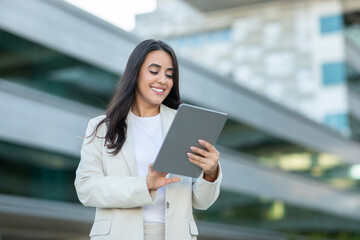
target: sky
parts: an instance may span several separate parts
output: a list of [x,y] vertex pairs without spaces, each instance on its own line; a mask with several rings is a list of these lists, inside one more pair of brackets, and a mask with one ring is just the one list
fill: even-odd
[[135,26],[135,15],[142,13],[151,12],[155,10],[156,6],[156,0],[65,0],[65,1],[78,7],[86,11],[127,31],[132,31]]

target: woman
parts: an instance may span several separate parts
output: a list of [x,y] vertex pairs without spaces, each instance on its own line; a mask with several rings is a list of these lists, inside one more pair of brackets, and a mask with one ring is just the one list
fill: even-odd
[[198,141],[206,150],[195,147],[189,149],[188,158],[190,162],[199,166],[203,169],[202,175],[194,181],[190,178],[154,171],[152,165],[178,108],[180,104],[178,64],[175,54],[171,47],[162,41],[150,40],[145,40],[136,47],[130,56],[125,70],[119,85],[105,115],[91,119],[87,127],[86,136],[81,152],[81,159],[76,173],[75,186],[80,201],[86,206],[96,207],[95,221],[90,233],[91,239],[96,240],[105,239],[148,240],[155,239],[178,240],[196,239],[198,233],[192,212],[192,207],[199,209],[207,209],[218,197],[222,175],[219,166],[219,153],[214,146],[203,140]]

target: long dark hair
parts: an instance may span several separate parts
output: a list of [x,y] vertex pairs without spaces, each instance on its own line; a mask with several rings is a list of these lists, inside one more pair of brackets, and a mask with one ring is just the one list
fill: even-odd
[[107,132],[105,136],[105,144],[107,148],[113,150],[111,154],[116,155],[121,149],[126,139],[127,125],[126,119],[135,98],[135,90],[140,68],[149,52],[157,50],[161,50],[166,52],[171,56],[173,64],[173,86],[168,96],[164,99],[163,104],[176,110],[181,103],[179,91],[179,76],[177,59],[175,53],[171,47],[164,42],[159,40],[149,39],[142,42],[135,47],[128,60],[125,70],[121,79],[120,80],[115,93],[106,111],[106,116],[103,120],[99,122],[94,131],[89,137],[93,136],[93,140],[96,136],[98,128],[105,122],[107,126]]

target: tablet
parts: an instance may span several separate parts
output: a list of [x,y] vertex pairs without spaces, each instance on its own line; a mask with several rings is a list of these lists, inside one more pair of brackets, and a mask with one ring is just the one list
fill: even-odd
[[216,142],[225,123],[227,118],[227,114],[187,104],[181,104],[179,107],[174,119],[160,149],[152,169],[158,171],[176,174],[196,178],[200,176],[202,169],[188,160],[187,152],[191,152],[190,147],[195,146],[203,148],[198,142],[198,139],[202,139],[207,141],[214,145]]

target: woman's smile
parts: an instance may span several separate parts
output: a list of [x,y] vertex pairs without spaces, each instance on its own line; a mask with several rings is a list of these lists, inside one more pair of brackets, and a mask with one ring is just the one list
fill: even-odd
[[164,95],[165,91],[165,88],[153,87],[150,88],[155,92],[155,93],[160,95]]

